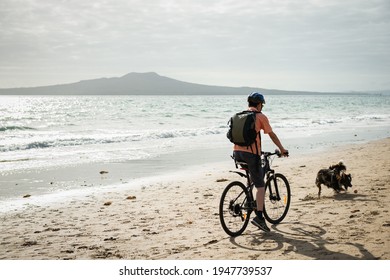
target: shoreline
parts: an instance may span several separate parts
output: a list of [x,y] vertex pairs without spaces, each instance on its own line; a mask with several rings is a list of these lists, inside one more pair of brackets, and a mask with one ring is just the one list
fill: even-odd
[[[139,181],[146,181],[150,178],[172,174],[173,177],[177,171],[184,173],[192,173],[191,168],[195,169],[199,166],[227,163],[233,165],[230,158],[231,150],[230,142],[218,147],[203,148],[199,147],[192,150],[177,151],[146,159],[132,160],[125,162],[98,162],[42,168],[32,168],[21,170],[0,172],[2,189],[0,189],[0,213],[5,211],[10,204],[23,204],[24,196],[36,198],[41,197],[55,197],[57,193],[60,197],[77,195],[77,193],[84,194],[89,191],[104,189],[109,190],[111,186],[123,185],[125,188],[127,184],[137,185]],[[287,137],[283,142],[290,152],[291,158],[320,153],[329,149],[336,149],[351,145],[367,143],[388,137],[390,130],[379,130],[378,126],[361,131],[347,130],[343,132],[328,132],[324,134],[314,134],[307,139],[303,137]],[[263,137],[264,149],[272,151],[276,148],[268,137]],[[286,137],[282,134],[281,138]]]
[[[97,192],[73,197],[48,205],[30,204],[25,208],[0,214],[1,228],[0,259],[152,259],[285,259],[356,259],[390,259],[390,202],[390,137],[363,144],[352,144],[331,149],[327,151],[274,160],[273,167],[288,178],[292,189],[292,203],[286,219],[280,224],[271,226],[271,233],[263,233],[249,224],[243,235],[232,239],[224,233],[219,223],[218,208],[220,195],[229,181],[241,179],[228,171],[235,168],[230,160],[208,165],[199,165],[195,168],[189,167],[190,173],[178,171],[173,175],[158,176],[137,184],[137,188],[119,186],[111,189],[102,189]],[[332,190],[323,187],[321,200],[317,198],[317,189],[314,182],[317,171],[340,160],[344,161],[353,178],[353,189],[335,195]]]
[[[83,196],[89,193],[103,192],[118,188],[129,189],[137,189],[139,184],[148,184],[161,179],[184,174],[191,174],[193,169],[195,170],[207,166],[211,166],[215,164],[223,164],[230,161],[230,154],[226,153],[229,149],[221,148],[216,149],[209,149],[185,151],[178,152],[157,156],[156,158],[141,160],[133,160],[128,162],[96,163],[40,169],[23,170],[8,174],[2,176],[3,189],[7,186],[12,194],[1,198],[0,213],[5,211],[6,205],[21,204],[27,199],[37,201],[41,199],[60,197],[73,197],[79,195]],[[14,187],[20,187],[20,191],[15,192]],[[194,161],[193,154],[197,154]],[[192,161],[186,162],[190,157]],[[212,159],[208,158],[212,153]],[[55,191],[50,191],[51,187]],[[227,161],[223,160],[225,157]]]

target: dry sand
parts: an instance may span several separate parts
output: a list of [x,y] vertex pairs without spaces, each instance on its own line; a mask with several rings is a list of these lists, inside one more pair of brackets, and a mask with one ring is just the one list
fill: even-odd
[[[260,231],[250,224],[242,236],[231,238],[221,229],[218,213],[218,207],[220,196],[228,181],[240,179],[237,175],[227,172],[235,169],[232,161],[210,166],[203,166],[179,176],[147,184],[135,190],[124,186],[122,190],[106,192],[75,198],[48,206],[32,206],[27,209],[0,215],[0,259],[154,259],[218,259],[270,259],[274,260],[337,259],[390,259],[390,171],[390,138],[365,144],[336,148],[326,152],[274,160],[274,168],[289,179],[292,189],[292,205],[286,218],[280,225],[272,226],[270,234]],[[314,183],[317,171],[339,161],[343,159],[353,177],[353,188],[343,193],[336,194],[330,189],[323,187],[322,198],[317,198],[317,188]]]

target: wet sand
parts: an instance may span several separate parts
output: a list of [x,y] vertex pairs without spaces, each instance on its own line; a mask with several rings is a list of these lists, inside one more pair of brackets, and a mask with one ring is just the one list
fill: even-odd
[[[237,175],[227,172],[235,168],[232,161],[200,166],[187,172],[174,173],[171,177],[161,177],[140,183],[138,189],[124,183],[119,188],[86,194],[59,201],[54,204],[41,204],[31,197],[31,205],[22,209],[0,214],[0,259],[37,259],[41,260],[72,259],[189,259],[241,259],[301,260],[310,259],[331,260],[335,259],[354,260],[390,259],[390,171],[390,138],[365,144],[344,146],[321,152],[274,160],[273,165],[278,172],[282,173],[289,179],[292,190],[292,203],[286,219],[280,224],[271,226],[271,233],[261,232],[250,224],[242,236],[231,238],[221,229],[218,213],[218,206],[221,193],[229,181],[241,179]],[[321,199],[317,197],[318,190],[314,183],[317,171],[341,160],[347,165],[347,173],[351,173],[353,188],[338,194],[323,186]]]

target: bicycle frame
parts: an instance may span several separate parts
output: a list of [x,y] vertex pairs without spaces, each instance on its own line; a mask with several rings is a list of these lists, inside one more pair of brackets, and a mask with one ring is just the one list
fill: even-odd
[[[278,151],[273,152],[275,153],[266,152],[262,152],[263,157],[260,159],[261,167],[262,168],[265,179],[266,180],[268,180],[271,176],[275,174],[275,170],[271,168],[269,157],[273,155],[279,155]],[[245,171],[245,174],[241,172],[237,171],[230,171],[237,174],[247,179],[247,188],[251,197],[250,198],[252,202],[255,201],[255,200],[252,193],[254,185],[251,180],[248,168],[243,166],[247,166],[246,163],[236,161],[233,156],[235,163],[237,169],[240,164],[241,168],[241,169]],[[270,184],[269,189],[269,195],[271,200],[281,200],[280,195],[278,190],[276,177],[273,178],[274,182],[275,190],[272,190],[272,186]]]
[[[251,205],[246,205],[248,206],[241,205],[241,207],[248,210],[257,208],[256,207],[255,200],[253,196],[253,192],[252,192],[254,184],[252,183],[250,178],[248,169],[242,168],[241,169],[245,171],[245,174],[241,172],[237,171],[231,171],[229,172],[235,173],[242,177],[246,178],[247,182],[246,187],[250,196],[249,199],[249,201]],[[245,193],[243,192],[237,196],[236,200],[242,195]],[[237,169],[239,163],[235,161]],[[246,199],[242,202],[245,203],[243,204],[248,203]]]

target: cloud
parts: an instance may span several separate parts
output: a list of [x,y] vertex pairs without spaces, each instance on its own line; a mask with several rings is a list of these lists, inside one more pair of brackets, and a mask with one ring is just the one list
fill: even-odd
[[[383,86],[390,86],[378,76],[383,73],[389,74],[390,63],[388,53],[390,22],[390,3],[385,0],[306,1],[300,0],[268,1],[244,0],[240,1],[222,0],[217,1],[165,0],[144,1],[136,0],[109,1],[105,0],[84,1],[32,0],[2,0],[0,4],[0,73],[4,78],[0,87],[16,85],[24,80],[26,85],[70,81],[103,76],[122,75],[131,71],[156,71],[162,74],[189,81],[225,85],[246,85],[278,88],[307,89],[325,89],[328,81],[321,78],[339,80],[340,87],[354,89],[353,73],[362,78],[359,87],[369,87],[379,82]],[[306,77],[313,79],[318,83],[308,83]]]

